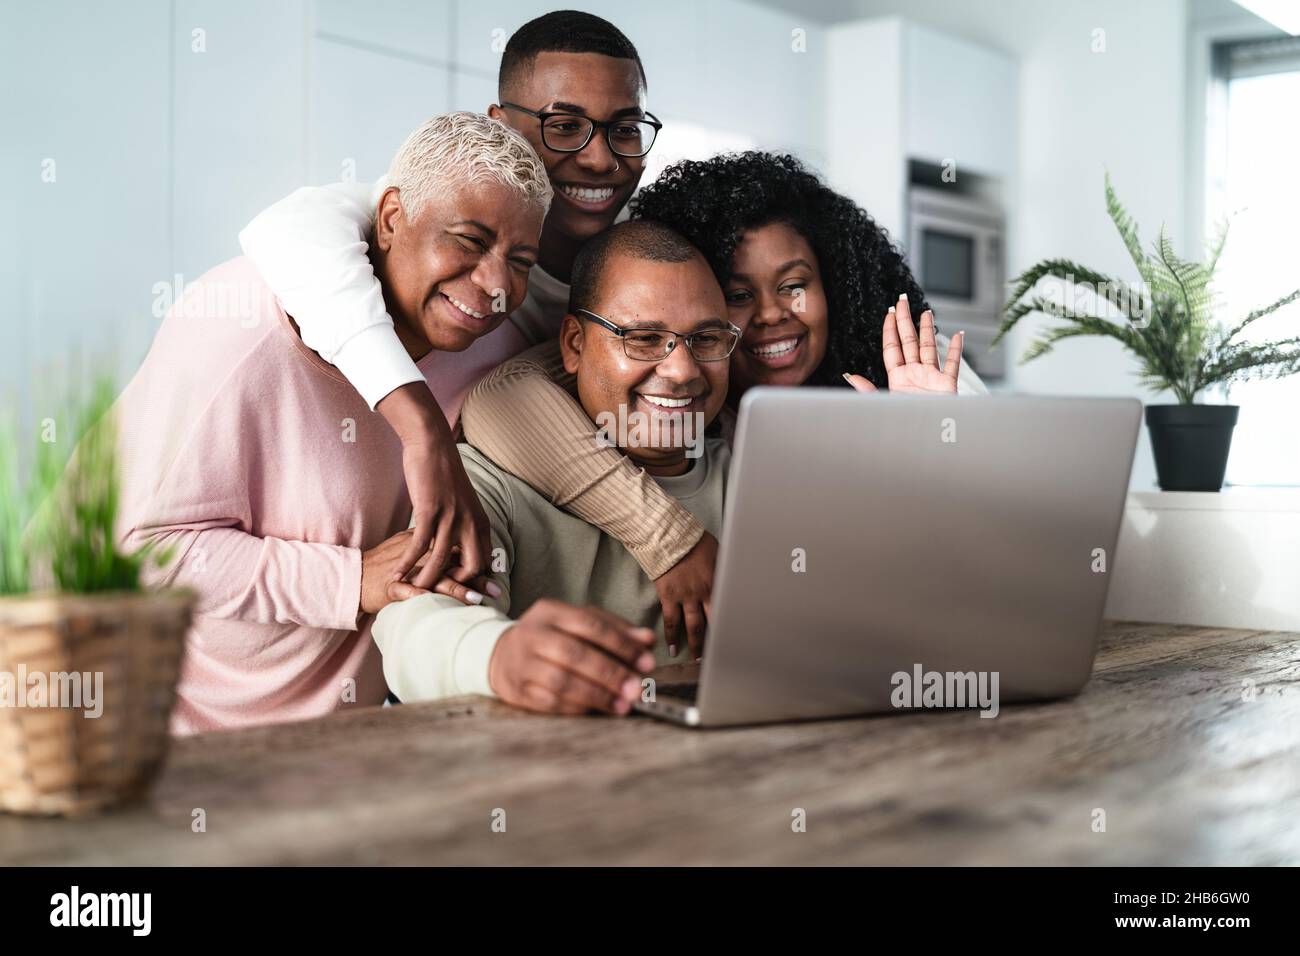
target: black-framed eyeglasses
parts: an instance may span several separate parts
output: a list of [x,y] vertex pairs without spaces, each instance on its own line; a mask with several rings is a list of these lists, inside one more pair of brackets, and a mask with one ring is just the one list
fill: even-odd
[[657,328],[620,327],[589,310],[577,309],[574,314],[596,323],[619,337],[622,341],[625,353],[629,358],[640,361],[662,361],[675,349],[678,341],[684,341],[692,357],[698,362],[712,362],[726,360],[734,350],[742,333],[734,324],[729,323],[724,327],[704,329],[684,335]]
[[632,158],[642,157],[648,154],[662,125],[653,114],[646,113],[644,118],[627,118],[604,121],[594,120],[583,115],[566,112],[535,111],[510,102],[502,102],[498,106],[533,116],[539,120],[543,143],[549,149],[559,152],[579,152],[587,146],[597,128],[603,129],[610,149],[616,155]]

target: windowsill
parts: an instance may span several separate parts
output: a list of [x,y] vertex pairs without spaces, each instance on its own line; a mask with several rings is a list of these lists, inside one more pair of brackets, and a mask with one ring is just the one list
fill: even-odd
[[1300,631],[1300,592],[1295,589],[1295,569],[1300,562],[1300,487],[1237,486],[1218,493],[1130,491],[1124,515],[1107,606],[1107,617],[1167,623]]
[[1300,513],[1300,487],[1284,486],[1230,486],[1219,492],[1129,491],[1127,508],[1157,511],[1174,511]]

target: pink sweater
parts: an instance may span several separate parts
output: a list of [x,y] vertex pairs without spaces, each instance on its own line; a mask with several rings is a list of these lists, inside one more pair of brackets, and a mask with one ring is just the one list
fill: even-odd
[[[382,703],[386,689],[369,616],[359,617],[362,552],[410,525],[411,505],[405,489],[399,441],[336,369],[307,348],[250,261],[240,258],[219,266],[191,285],[167,315],[142,366],[117,402],[123,480],[118,534],[128,551],[153,540],[173,553],[169,565],[146,575],[152,584],[189,587],[198,593],[197,613],[185,656],[171,729],[178,734],[314,717],[340,708]],[[508,321],[463,353],[432,352],[417,364],[453,425],[465,394],[483,373],[528,344]]]

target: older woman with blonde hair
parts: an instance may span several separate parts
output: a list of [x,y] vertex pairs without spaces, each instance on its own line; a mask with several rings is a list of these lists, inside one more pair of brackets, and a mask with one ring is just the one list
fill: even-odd
[[[148,356],[116,405],[124,466],[119,536],[128,548],[150,544],[172,556],[155,583],[192,588],[199,595],[174,711],[173,730],[182,733],[313,717],[348,706],[379,704],[387,694],[378,652],[369,632],[372,618],[384,605],[415,590],[394,576],[409,535],[412,507],[403,476],[403,443],[336,369],[303,341],[297,325],[248,259],[238,258],[217,267],[196,281],[162,322]],[[454,420],[466,391],[481,374],[528,343],[506,318],[523,301],[552,190],[542,163],[522,135],[483,115],[455,113],[430,119],[409,136],[392,162],[387,186],[378,198],[367,258],[404,349],[416,363],[449,420]]]

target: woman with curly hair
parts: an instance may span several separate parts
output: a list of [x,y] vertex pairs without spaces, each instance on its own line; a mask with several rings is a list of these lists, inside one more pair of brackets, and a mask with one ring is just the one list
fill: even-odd
[[[924,295],[887,234],[857,204],[826,186],[793,156],[748,152],[674,164],[630,202],[631,217],[659,221],[680,233],[701,251],[724,289],[730,320],[743,334],[731,358],[728,412],[722,417],[724,432],[730,432],[743,393],[755,385],[823,385],[875,390],[977,394],[986,391],[976,375],[960,363],[961,334],[950,344],[936,332]],[[717,543],[690,513],[617,450],[596,442],[593,424],[570,394],[573,385],[553,348],[543,345],[498,367],[480,382],[461,411],[466,439],[558,505],[623,542],[657,586],[669,646],[679,646],[683,628],[696,656],[702,644]],[[919,335],[910,318],[913,307],[921,310]]]
[[[862,208],[827,186],[792,156],[748,151],[675,164],[631,201],[631,216],[659,221],[681,233],[706,256],[726,294],[732,320],[745,334],[732,359],[730,405],[735,409],[744,391],[755,384],[844,386],[846,373],[857,376],[857,386],[916,391],[915,370],[890,377],[885,369],[882,336],[891,307],[900,306],[910,323],[912,309],[920,312],[922,327],[933,323],[921,290],[887,234]],[[961,377],[971,392],[984,391],[971,372]],[[932,390],[953,390],[935,379]]]

